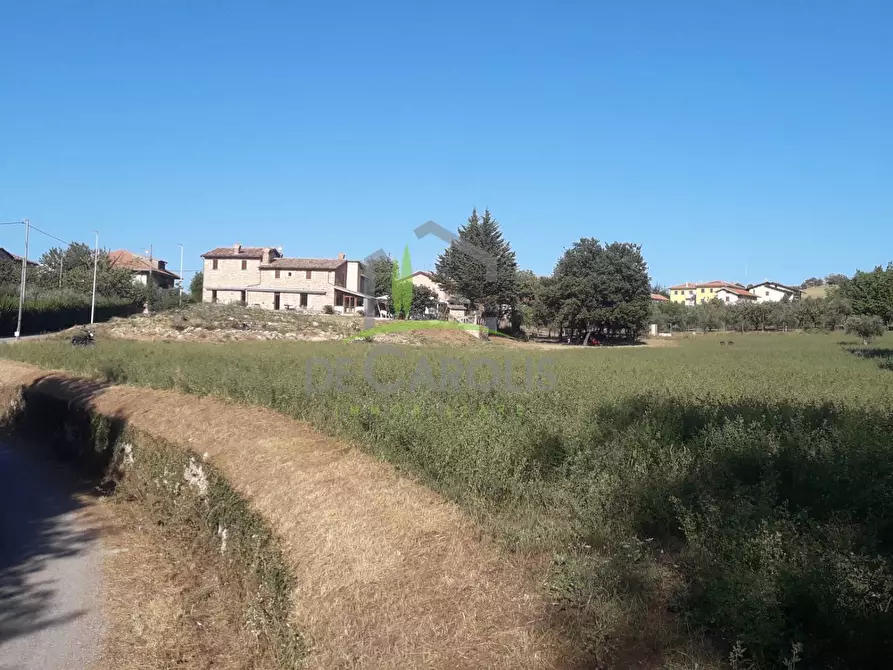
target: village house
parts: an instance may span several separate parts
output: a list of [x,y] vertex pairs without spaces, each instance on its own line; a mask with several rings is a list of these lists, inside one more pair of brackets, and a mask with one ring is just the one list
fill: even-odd
[[802,293],[800,289],[767,280],[759,284],[752,285],[748,287],[748,291],[756,297],[757,302],[780,302],[786,299],[790,301],[795,301],[800,300]]
[[436,282],[432,273],[425,271],[417,271],[411,275],[411,279],[414,286],[423,286],[428,288],[434,292],[437,296],[438,302],[445,307],[448,312],[450,318],[461,320],[469,315],[468,300],[450,295]]
[[150,279],[154,285],[163,289],[171,289],[180,278],[178,275],[168,270],[166,266],[166,261],[160,259],[150,258],[124,250],[111,251],[108,255],[111,266],[126,269],[132,273],[134,282],[146,286]]
[[729,304],[734,304],[738,302],[752,302],[756,301],[757,297],[745,289],[734,286],[725,286],[716,290],[713,297],[721,302]]
[[344,253],[333,259],[282,257],[281,250],[271,247],[243,247],[240,243],[229,247],[219,247],[202,254],[204,278],[203,287],[203,302],[218,303],[235,303],[267,309],[323,312],[329,305],[335,313],[355,313],[375,308],[374,297],[367,292],[363,263],[346,259]]
[[[0,262],[6,261],[21,264],[22,260],[22,257],[9,251],[4,248],[0,247]],[[27,267],[35,267],[39,265],[37,262],[28,259],[26,263]]]

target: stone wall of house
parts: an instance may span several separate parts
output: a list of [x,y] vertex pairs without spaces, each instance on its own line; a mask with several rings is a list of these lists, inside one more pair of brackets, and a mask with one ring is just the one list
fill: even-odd
[[[258,286],[261,280],[259,266],[261,262],[259,259],[245,259],[246,269],[242,270],[242,259],[217,259],[218,269],[213,269],[213,259],[205,259],[203,267],[204,276],[203,285],[203,302],[211,302],[211,290],[218,288],[218,302],[238,302],[240,294],[236,291],[224,291],[219,289],[224,288],[239,288],[244,287],[249,290],[251,285]],[[231,298],[230,293],[235,293],[236,298]],[[226,301],[222,298],[226,294]]]

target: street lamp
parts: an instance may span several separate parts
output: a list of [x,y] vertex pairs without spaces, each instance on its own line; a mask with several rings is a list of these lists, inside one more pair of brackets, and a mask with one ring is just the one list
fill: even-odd
[[183,263],[184,245],[181,243],[177,243],[180,248],[180,289],[178,295],[178,306],[182,306],[183,284],[184,279],[183,272]]

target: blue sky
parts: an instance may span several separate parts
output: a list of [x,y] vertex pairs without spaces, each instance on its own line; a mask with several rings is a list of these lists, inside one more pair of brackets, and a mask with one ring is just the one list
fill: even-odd
[[[823,0],[663,2],[188,2],[34,2],[0,5],[0,221],[23,218],[66,239],[92,241],[91,228],[100,229],[102,246],[139,251],[149,246],[175,266],[184,243],[188,268],[198,267],[200,253],[219,244],[282,245],[287,255],[361,257],[380,247],[399,255],[409,241],[415,266],[430,266],[442,242],[413,240],[412,228],[430,219],[455,230],[474,207],[492,209],[523,266],[547,274],[564,249],[581,236],[641,243],[654,279],[666,284],[712,279],[800,281],[807,276],[852,271],[893,260],[893,2]],[[0,245],[21,253],[21,230],[0,227]],[[36,234],[37,253],[54,243]]]

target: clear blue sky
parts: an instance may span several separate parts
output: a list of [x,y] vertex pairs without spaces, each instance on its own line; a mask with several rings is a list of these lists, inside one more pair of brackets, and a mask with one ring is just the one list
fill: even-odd
[[[179,2],[34,2],[4,2],[0,8],[0,220],[24,218],[64,238],[93,241],[89,229],[100,228],[102,246],[139,251],[149,246],[176,266],[179,241],[187,246],[187,268],[199,266],[198,254],[220,244],[283,245],[288,256],[362,256],[380,247],[399,255],[410,241],[416,266],[429,266],[441,243],[413,241],[412,228],[430,219],[455,230],[474,206],[492,209],[523,266],[547,274],[564,249],[581,236],[641,243],[654,279],[666,284],[719,278],[797,282],[808,276],[868,268],[893,258],[893,2],[852,0],[584,2]],[[21,230],[0,227],[0,245],[21,253]],[[38,254],[53,241],[34,237]]]

